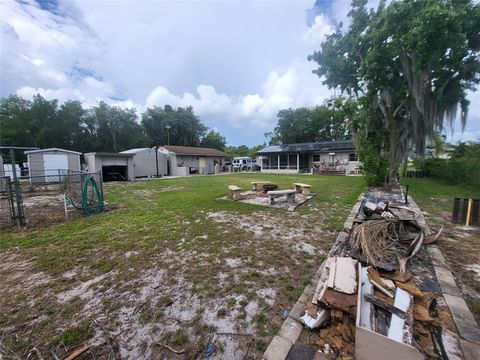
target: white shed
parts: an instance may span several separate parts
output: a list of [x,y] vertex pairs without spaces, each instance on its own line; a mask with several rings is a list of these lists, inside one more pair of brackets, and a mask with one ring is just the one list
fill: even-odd
[[135,148],[120,152],[123,154],[129,154],[134,155],[133,162],[134,170],[134,174],[135,178],[150,177],[157,175],[157,163],[158,165],[158,175],[167,175],[167,155],[158,151],[156,154],[156,150],[151,148]]
[[60,176],[72,171],[76,172],[81,170],[80,161],[80,152],[56,148],[49,148],[47,149],[43,149],[24,151],[28,158],[29,174],[31,183],[58,182],[61,177]]
[[133,161],[134,155],[132,154],[101,152],[93,152],[84,154],[85,162],[89,172],[95,172],[102,171],[103,179],[104,182],[113,181],[135,181]]

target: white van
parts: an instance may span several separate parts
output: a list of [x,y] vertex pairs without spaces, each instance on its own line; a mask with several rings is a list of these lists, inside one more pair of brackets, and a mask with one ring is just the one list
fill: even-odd
[[232,162],[232,164],[234,171],[237,170],[244,171],[248,170],[252,171],[255,164],[250,157],[235,157]]

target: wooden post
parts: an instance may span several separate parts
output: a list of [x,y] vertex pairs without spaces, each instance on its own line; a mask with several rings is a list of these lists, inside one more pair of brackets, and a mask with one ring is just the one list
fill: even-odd
[[68,220],[68,214],[67,203],[66,194],[64,194],[64,207],[65,215],[65,219]]
[[469,226],[470,224],[471,219],[472,205],[473,201],[470,197],[468,200],[468,204],[466,220],[466,226]]
[[277,156],[278,160],[277,167],[279,171],[280,169],[280,155]]
[[297,153],[297,172],[299,172],[299,153]]

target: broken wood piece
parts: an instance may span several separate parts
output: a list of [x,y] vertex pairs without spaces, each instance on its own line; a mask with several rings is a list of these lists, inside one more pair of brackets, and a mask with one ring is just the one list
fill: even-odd
[[385,285],[386,289],[393,291],[395,291],[395,287],[396,287],[394,282],[393,281],[389,279],[381,278],[382,282],[382,286]]
[[312,302],[307,302],[305,311],[306,311],[307,314],[312,317],[316,317],[317,314],[319,310],[319,308],[317,304],[313,304]]
[[357,301],[357,296],[354,294],[346,294],[332,290],[333,289],[326,289],[323,296],[320,300],[324,305],[341,310],[355,316],[356,305]]
[[407,251],[408,256],[399,259],[399,263],[400,271],[403,273],[407,272],[406,271],[406,265],[409,259],[413,257],[419,250],[421,247],[423,243],[424,238],[424,234],[422,230],[417,238],[417,240],[413,241]]
[[[360,308],[360,315],[359,324],[364,327],[370,330],[373,329],[372,325],[373,321],[372,320],[373,312],[372,305],[368,302],[361,298],[358,305]],[[373,292],[373,287],[370,281],[368,276],[367,267],[364,267],[359,264],[359,272],[360,290],[361,294],[367,295],[371,295]]]
[[313,304],[318,304],[318,302],[323,296],[324,292],[326,289],[330,271],[331,268],[334,260],[334,257],[328,257],[324,262],[322,266],[321,276],[314,294],[312,301]]
[[311,329],[314,329],[321,326],[322,325],[328,320],[330,316],[330,312],[328,310],[322,309],[317,314],[315,318],[310,316],[307,312],[301,317],[300,318],[303,324],[304,324]]
[[407,318],[406,317],[405,311],[403,311],[395,306],[390,304],[375,296],[370,294],[365,294],[364,296],[365,300],[379,307],[389,313],[394,314],[403,319]]
[[[399,317],[397,313],[391,315],[392,316],[388,333],[388,337],[393,340],[404,343],[411,345],[412,336],[408,324],[406,324],[405,317]],[[395,297],[394,307],[400,310],[404,313],[408,311],[411,306],[413,298],[409,293],[405,291],[400,288],[396,288]]]
[[181,354],[185,352],[185,350],[183,349],[178,350],[171,347],[165,344],[161,343],[156,343],[156,344],[165,348],[177,354]]
[[440,229],[435,233],[431,233],[431,234],[425,236],[424,243],[424,244],[428,245],[431,244],[436,241],[442,232],[444,228],[443,224]]
[[371,279],[370,278],[370,282],[381,292],[387,296],[391,298],[395,297],[393,295],[393,294],[379,284],[375,281]]
[[349,257],[337,257],[335,267],[335,275],[333,289],[340,292],[348,294],[355,294],[357,291],[357,274],[356,272],[357,260],[353,259]]
[[72,360],[76,358],[80,355],[84,353],[86,351],[91,347],[91,344],[86,344],[72,352],[69,356],[68,356],[63,360]]
[[371,266],[369,266],[368,269],[368,275],[370,279],[374,281],[378,284],[384,288],[386,288],[388,287],[384,282],[379,273],[376,269]]
[[404,283],[407,282],[412,279],[413,275],[410,273],[402,273],[398,271],[393,271],[395,272],[382,272],[382,274],[381,276],[392,280]]

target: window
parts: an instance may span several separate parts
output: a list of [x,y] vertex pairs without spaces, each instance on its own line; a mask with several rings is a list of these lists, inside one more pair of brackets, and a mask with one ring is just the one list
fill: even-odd
[[313,157],[313,162],[320,162],[320,154],[314,154]]
[[356,153],[350,153],[349,156],[349,161],[358,161],[358,158]]

